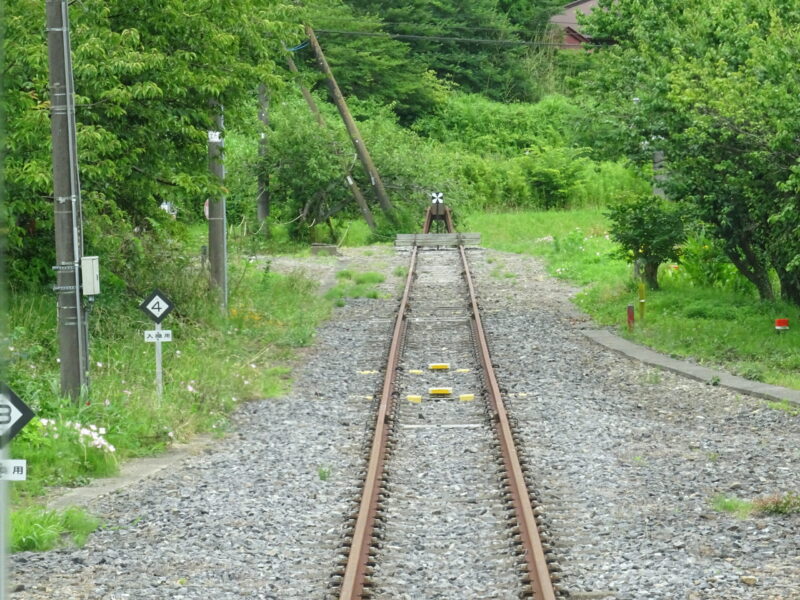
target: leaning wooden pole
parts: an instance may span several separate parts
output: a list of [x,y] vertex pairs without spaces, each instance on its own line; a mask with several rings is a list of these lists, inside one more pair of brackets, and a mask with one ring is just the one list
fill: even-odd
[[359,130],[352,116],[319,44],[311,27],[306,27],[306,31],[317,60],[320,70],[325,74],[327,86],[341,116],[361,163],[369,176],[379,203],[383,211],[392,223],[397,223],[393,207],[376,168],[364,143]]
[[[359,207],[366,222],[372,232],[377,228],[371,211],[362,193],[360,188],[349,172],[349,169],[345,169],[345,182]],[[287,55],[287,63],[291,72],[298,78],[298,85],[305,100],[310,110],[315,117],[320,127],[327,128],[327,124],[323,117],[315,100],[307,87],[302,84],[299,79],[299,72],[295,63],[291,55]],[[341,155],[340,151],[334,147],[334,154]]]
[[307,87],[303,85],[299,78],[299,71],[290,53],[288,53],[286,58],[289,69],[293,74],[297,80],[301,92],[310,110],[315,117],[317,122],[322,127],[326,129],[327,125],[315,100]]

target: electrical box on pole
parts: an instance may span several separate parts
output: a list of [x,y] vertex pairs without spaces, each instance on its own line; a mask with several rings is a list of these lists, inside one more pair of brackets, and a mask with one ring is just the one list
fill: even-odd
[[95,256],[82,256],[81,261],[82,292],[84,296],[93,296],[100,294],[100,284],[99,257]]

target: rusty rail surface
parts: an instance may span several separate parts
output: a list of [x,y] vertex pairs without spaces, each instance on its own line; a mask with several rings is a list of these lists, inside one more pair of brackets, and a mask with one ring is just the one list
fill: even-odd
[[397,366],[400,355],[401,344],[406,326],[406,314],[411,287],[416,267],[417,247],[413,247],[403,295],[395,323],[382,390],[366,478],[340,593],[340,600],[353,600],[361,598],[372,539],[378,501],[386,454],[386,443],[388,439],[388,419],[394,399],[393,395]]
[[[386,443],[388,439],[388,416],[392,410],[396,372],[406,325],[406,315],[412,282],[414,278],[417,259],[417,246],[412,251],[403,295],[395,322],[376,422],[369,462],[358,515],[339,596],[340,600],[358,600],[362,598],[367,570],[386,455]],[[511,432],[511,428],[493,368],[465,250],[462,244],[459,248],[465,278],[469,288],[472,324],[480,360],[485,374],[490,404],[495,416],[496,429],[507,474],[510,492],[518,522],[520,541],[524,550],[529,580],[535,600],[555,600],[555,594],[523,473]],[[448,233],[455,232],[449,207],[445,207],[444,219]],[[429,233],[434,216],[428,207],[422,233]]]
[[508,417],[491,361],[491,357],[483,328],[472,278],[463,246],[459,246],[466,281],[468,285],[472,310],[472,324],[481,362],[485,373],[490,405],[495,415],[495,423],[504,463],[509,480],[508,483],[520,531],[520,540],[525,552],[525,559],[528,571],[528,576],[536,600],[555,600],[555,595],[545,555],[524,477],[514,441]]

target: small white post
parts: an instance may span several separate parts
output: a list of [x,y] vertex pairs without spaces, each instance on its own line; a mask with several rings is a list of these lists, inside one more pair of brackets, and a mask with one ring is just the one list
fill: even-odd
[[157,396],[160,401],[163,395],[163,379],[162,356],[161,323],[155,323],[156,339],[155,344],[156,366],[156,378]]
[[[8,570],[7,566],[8,550],[10,546],[9,526],[10,514],[10,507],[8,503],[8,482],[3,479],[0,482],[0,600],[6,600],[8,592]],[[0,461],[5,461],[8,457],[7,447],[3,447],[0,451]]]

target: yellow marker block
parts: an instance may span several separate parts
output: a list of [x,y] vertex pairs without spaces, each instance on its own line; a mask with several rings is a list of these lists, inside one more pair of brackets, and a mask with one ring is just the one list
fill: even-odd
[[450,368],[450,364],[448,363],[430,363],[428,366],[429,370],[449,370]]
[[529,395],[526,393],[518,393],[517,396],[520,397],[526,397]]
[[362,371],[358,371],[359,374],[375,374],[379,372],[375,370],[364,370]]
[[471,372],[471,369],[462,368],[455,371],[458,373],[467,373]]
[[458,397],[460,401],[472,401],[476,398],[474,394],[462,394]]
[[362,396],[362,398],[368,401],[372,401],[374,398],[374,396]]
[[423,372],[422,370],[416,369],[413,369],[409,370],[410,375],[411,374],[422,374]]
[[432,396],[447,396],[452,395],[452,388],[430,388],[428,393]]
[[414,403],[421,403],[422,399],[422,396],[416,395],[408,395],[407,398],[408,401]]

